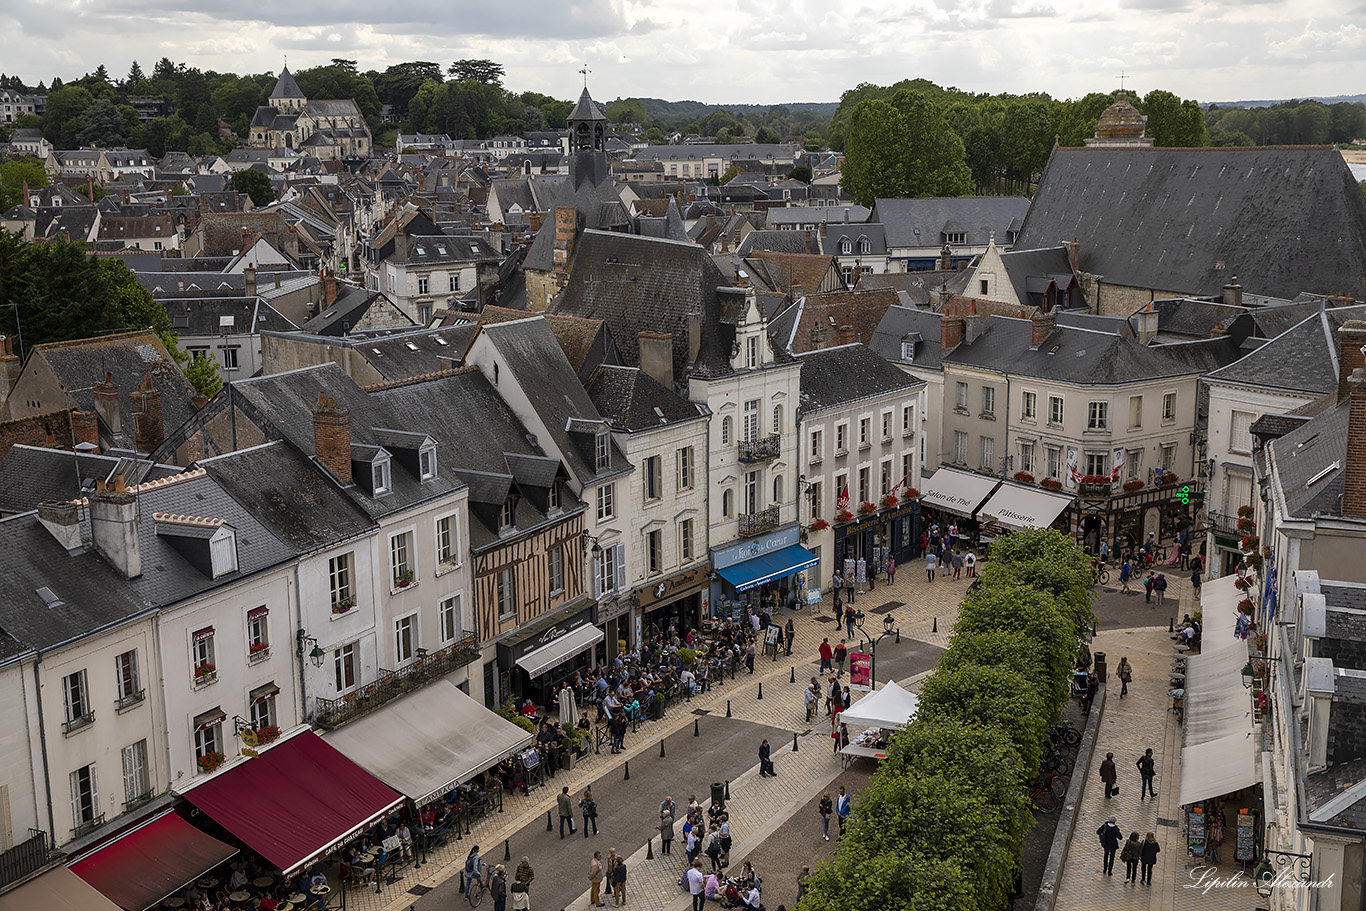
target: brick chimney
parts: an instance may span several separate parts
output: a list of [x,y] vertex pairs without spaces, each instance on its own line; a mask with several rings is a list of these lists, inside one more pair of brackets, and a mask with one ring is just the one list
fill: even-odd
[[98,418],[93,411],[84,411],[77,409],[72,409],[69,414],[72,432],[76,445],[89,444],[94,447],[94,452],[98,453],[99,449]]
[[638,333],[641,371],[669,389],[673,389],[673,363],[672,358],[673,334],[647,331]]
[[95,410],[98,416],[104,423],[111,433],[116,435],[122,432],[119,402],[119,386],[113,381],[111,373],[106,372],[104,380],[93,385],[93,395]]
[[941,354],[945,354],[955,348],[962,342],[964,326],[962,318],[941,316]]
[[1039,349],[1056,328],[1056,314],[1050,313],[1048,314],[1038,314],[1031,318],[1031,350]]
[[577,212],[573,206],[555,206],[554,211],[554,238],[553,255],[554,269],[558,272],[567,273],[571,263],[577,228]]
[[135,491],[125,488],[123,475],[116,475],[113,483],[108,485],[101,479],[96,479],[96,490],[88,495],[92,539],[95,550],[127,578],[132,579],[141,576],[140,549],[138,535],[138,515]]
[[1338,331],[1340,339],[1339,360],[1339,382],[1336,401],[1340,402],[1348,398],[1350,376],[1359,368],[1366,367],[1366,362],[1361,349],[1366,343],[1366,321],[1358,320],[1347,320]]
[[1216,323],[1211,329],[1210,334],[1210,338],[1216,338],[1221,337],[1227,334],[1226,326],[1222,323]]
[[245,285],[245,289],[244,293],[246,298],[254,298],[257,294],[257,281],[256,270],[253,264],[248,264],[244,269],[243,274]]
[[1236,274],[1229,282],[1222,287],[1222,301],[1225,306],[1242,307],[1242,287],[1238,282]]
[[1075,236],[1071,241],[1063,243],[1066,248],[1070,266],[1073,271],[1079,271],[1079,241]]
[[855,339],[855,333],[853,327],[847,321],[839,327],[839,344],[842,346],[854,343]]
[[144,377],[144,383],[129,396],[135,424],[135,445],[138,452],[151,453],[164,442],[164,430],[160,392],[155,389],[151,376]]
[[1349,391],[1349,409],[1342,509],[1342,515],[1366,520],[1366,368],[1357,368],[1347,380]]
[[1138,344],[1147,346],[1158,333],[1159,325],[1159,314],[1153,308],[1150,301],[1142,310],[1135,314],[1136,333]]
[[313,413],[315,455],[320,463],[343,485],[349,485],[352,481],[351,456],[351,441],[349,429],[349,410],[338,405],[336,401],[320,391]]
[[13,341],[9,336],[0,335],[0,403],[4,402],[13,388],[21,372],[22,364],[20,357],[13,351]]
[[331,268],[324,270],[322,283],[324,296],[323,305],[324,309],[330,307],[336,299],[338,294],[338,283],[335,274]]
[[823,349],[825,342],[825,325],[822,320],[818,319],[810,328],[810,350],[814,351]]
[[939,271],[948,271],[952,268],[951,263],[951,248],[946,242],[942,247],[940,252],[939,267]]

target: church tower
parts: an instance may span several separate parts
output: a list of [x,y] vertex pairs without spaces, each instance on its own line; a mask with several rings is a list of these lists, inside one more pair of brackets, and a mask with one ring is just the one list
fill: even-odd
[[1087,147],[1098,148],[1152,148],[1156,140],[1144,135],[1147,116],[1143,115],[1129,102],[1127,92],[1120,90],[1115,96],[1115,101],[1099,117],[1094,137],[1082,140]]
[[278,78],[277,82],[268,99],[268,105],[283,113],[300,113],[304,111],[306,104],[306,98],[286,65]]
[[585,181],[595,187],[607,182],[610,175],[610,163],[605,149],[606,127],[607,121],[605,115],[593,100],[585,87],[576,105],[567,118],[569,133],[569,173],[572,186],[578,189]]

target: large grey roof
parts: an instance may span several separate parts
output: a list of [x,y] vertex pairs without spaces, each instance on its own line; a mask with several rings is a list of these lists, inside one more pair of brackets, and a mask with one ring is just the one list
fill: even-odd
[[96,480],[112,481],[115,475],[122,475],[126,484],[132,485],[177,473],[180,469],[173,466],[157,465],[149,460],[69,451],[17,444],[11,447],[0,464],[0,512],[11,513],[27,511],[44,502],[72,500],[83,495],[83,491],[92,488]]
[[[883,224],[888,247],[941,247],[943,233],[967,233],[967,245],[986,245],[991,231],[995,230],[998,243],[1005,243],[1009,231],[1019,229],[1031,205],[1029,200],[1021,197],[958,197],[950,198],[876,199],[870,220]],[[1060,242],[1057,238],[1031,245],[1042,246]]]
[[1338,356],[1340,345],[1338,330],[1346,320],[1366,318],[1366,305],[1318,311],[1234,363],[1209,374],[1208,380],[1246,384],[1262,388],[1271,388],[1321,394],[1336,390],[1339,381]]
[[914,346],[912,364],[918,369],[941,370],[941,319],[938,313],[898,306],[888,308],[877,328],[869,345],[871,349],[885,359],[892,362],[902,362],[902,341],[909,336]]
[[574,108],[567,116],[566,121],[606,121],[606,117],[592,98],[588,90],[585,86]]
[[1193,295],[1216,294],[1235,274],[1243,286],[1257,293],[1292,297],[1302,290],[1360,289],[1366,277],[1366,200],[1340,154],[1333,148],[1256,147],[1199,149],[1055,149],[1016,242],[1020,247],[1043,247],[1078,238],[1081,270],[1103,276],[1107,282]]
[[855,401],[900,391],[908,392],[924,386],[925,382],[904,372],[862,344],[854,343],[797,354],[801,366],[800,393],[803,414],[839,406]]
[[635,367],[606,365],[596,368],[585,387],[601,415],[615,431],[638,432],[704,417],[706,413],[703,407],[678,395]]
[[[1059,289],[1065,290],[1074,277],[1066,249],[1060,245],[1038,249],[1014,249],[1001,253],[1001,259],[1017,299],[1023,306],[1042,306],[1042,295],[1037,280],[1041,278],[1046,280],[1051,279],[1057,282]],[[1079,300],[1074,302],[1078,307],[1084,302]]]
[[305,98],[304,94],[286,65],[282,70],[269,97],[274,98]]
[[1340,516],[1348,433],[1349,401],[1344,401],[1267,445],[1278,474],[1287,516],[1297,518],[1312,518],[1319,515]]

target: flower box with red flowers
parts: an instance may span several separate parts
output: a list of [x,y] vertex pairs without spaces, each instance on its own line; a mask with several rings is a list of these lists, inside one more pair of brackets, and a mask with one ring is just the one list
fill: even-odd
[[853,513],[847,510],[841,510],[837,512],[836,518],[841,523],[846,523],[853,519]]
[[878,507],[872,503],[866,502],[861,504],[858,508],[859,513],[865,515],[869,515],[877,512]]
[[911,487],[902,492],[902,500],[914,500],[920,498],[920,493],[917,488]]
[[881,503],[884,508],[895,508],[900,502],[899,497],[893,494],[889,494],[881,498]]
[[249,645],[249,657],[253,659],[260,659],[268,656],[270,651],[270,645],[267,643],[257,643]]
[[1240,544],[1241,549],[1246,552],[1255,552],[1260,544],[1258,537],[1254,535],[1246,535],[1241,539]]
[[1161,486],[1171,486],[1177,484],[1180,480],[1178,475],[1172,472],[1166,472],[1161,477]]
[[1255,513],[1253,508],[1247,505],[1238,507],[1236,515],[1240,518],[1245,518],[1250,519],[1254,517]]
[[1263,559],[1259,554],[1251,554],[1246,557],[1244,562],[1248,568],[1258,572],[1262,565]]
[[1144,481],[1137,479],[1133,479],[1123,483],[1123,490],[1126,492],[1134,492],[1142,489],[1145,485]]
[[1234,585],[1239,591],[1247,592],[1252,586],[1251,581],[1245,578],[1240,577],[1235,580]]
[[1251,518],[1238,518],[1236,525],[1237,531],[1241,534],[1249,534],[1255,531],[1255,524]]
[[1247,598],[1243,598],[1238,602],[1237,607],[1240,612],[1250,615],[1254,612],[1255,607],[1251,599]]
[[197,765],[201,772],[210,773],[222,766],[226,758],[223,753],[215,751],[211,751],[197,758]]
[[1062,485],[1059,480],[1052,478],[1043,478],[1038,484],[1043,488],[1049,490],[1056,491],[1061,489]]
[[1033,475],[1028,472],[1022,471],[1018,471],[1013,475],[1013,479],[1018,482],[1025,483],[1033,483],[1035,479]]
[[810,528],[811,531],[821,531],[830,528],[830,523],[823,519],[817,519],[811,523]]
[[206,662],[196,665],[193,672],[196,682],[201,682],[212,678],[216,673],[216,666],[210,663]]
[[259,745],[260,744],[266,744],[278,739],[281,733],[280,728],[274,725],[261,725],[256,730]]

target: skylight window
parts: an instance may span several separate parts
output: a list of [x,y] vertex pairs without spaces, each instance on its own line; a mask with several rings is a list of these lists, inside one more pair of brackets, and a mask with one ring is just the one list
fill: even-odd
[[447,342],[444,338],[437,336],[435,340],[437,344],[444,347],[448,346]]
[[1306,483],[1306,487],[1312,486],[1337,470],[1340,466],[1340,461],[1335,460],[1308,479]]
[[43,599],[48,608],[54,608],[62,606],[64,602],[48,587],[45,586],[35,590],[39,597]]
[[419,349],[417,345],[410,341],[405,343],[405,345],[409,350],[414,351],[418,351]]

